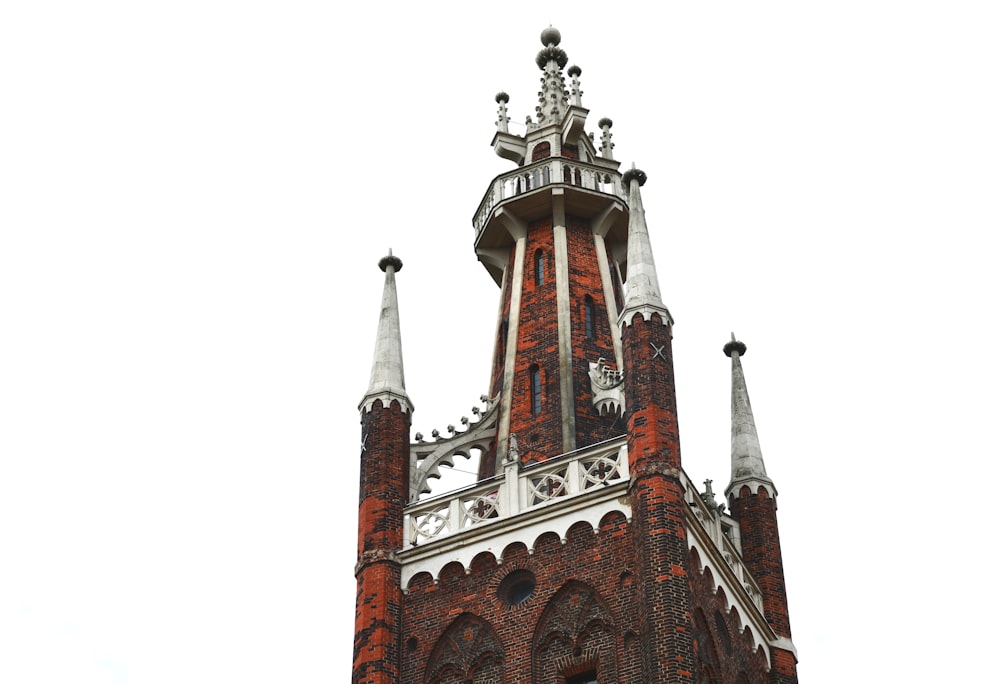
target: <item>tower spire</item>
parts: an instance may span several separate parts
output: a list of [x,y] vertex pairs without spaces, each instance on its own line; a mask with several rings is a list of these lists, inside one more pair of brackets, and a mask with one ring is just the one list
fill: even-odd
[[390,251],[388,255],[379,260],[379,268],[385,272],[385,278],[380,316],[369,386],[359,406],[359,410],[369,410],[376,399],[381,399],[384,407],[388,407],[393,399],[397,400],[402,410],[412,413],[413,407],[405,388],[400,327],[395,278],[395,273],[401,270],[403,262]]
[[722,351],[732,359],[732,477],[725,493],[732,515],[739,522],[743,560],[760,587],[765,617],[778,638],[770,643],[773,682],[797,682],[796,667],[796,650],[791,638],[789,615],[776,513],[776,490],[765,469],[740,359],[747,347],[733,335]]
[[541,42],[545,47],[536,55],[536,64],[544,72],[541,81],[542,90],[538,92],[539,104],[536,108],[537,124],[541,125],[560,123],[569,103],[569,98],[562,70],[568,62],[567,53],[558,46],[561,41],[561,33],[551,25],[541,33]]
[[649,320],[653,312],[658,313],[665,324],[672,324],[673,320],[661,298],[659,285],[641,198],[640,188],[646,181],[647,175],[634,166],[623,174],[622,179],[628,194],[629,215],[627,245],[627,266],[625,302],[618,322],[630,325],[635,313],[641,313],[645,320]]
[[736,340],[735,335],[731,333],[731,341],[724,346],[724,353],[732,359],[732,473],[728,491],[732,491],[737,485],[753,482],[764,486],[774,495],[774,486],[766,472],[740,358],[746,352],[746,345]]

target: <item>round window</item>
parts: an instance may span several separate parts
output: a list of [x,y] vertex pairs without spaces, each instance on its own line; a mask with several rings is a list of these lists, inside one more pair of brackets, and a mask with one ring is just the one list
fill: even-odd
[[523,603],[529,599],[533,593],[536,583],[535,576],[528,570],[521,569],[513,572],[506,576],[501,582],[498,588],[498,595],[501,601],[507,605],[512,606],[518,605]]

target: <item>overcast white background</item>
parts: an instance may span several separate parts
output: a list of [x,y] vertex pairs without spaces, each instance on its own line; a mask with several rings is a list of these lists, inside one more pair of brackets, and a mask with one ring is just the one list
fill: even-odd
[[802,682],[980,680],[995,669],[995,487],[998,477],[997,230],[1000,225],[1000,20],[991,2],[758,2],[636,3],[177,2],[9,2],[0,9],[0,681],[11,684],[324,683],[349,681],[352,656],[360,399],[367,386],[383,277],[376,264],[390,246],[405,264],[398,277],[407,388],[416,407],[413,432],[455,425],[486,390],[498,290],[473,254],[471,218],[491,178],[511,167],[492,152],[497,90],[509,92],[512,123],[535,111],[541,29],[559,27],[570,63],[579,65],[591,132],[603,115],[612,118],[616,157],[648,172],[643,195],[664,298],[676,320],[674,347],[685,470],[722,491],[729,476],[729,364],[720,350],[732,330],[749,346],[744,365],[768,472],[776,482],[792,626]]

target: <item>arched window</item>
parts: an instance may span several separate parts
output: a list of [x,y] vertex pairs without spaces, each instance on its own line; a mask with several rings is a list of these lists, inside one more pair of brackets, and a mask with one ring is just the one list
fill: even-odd
[[594,302],[591,296],[587,295],[585,298],[584,306],[585,328],[585,335],[587,339],[593,339],[596,337],[595,332]]
[[540,249],[535,251],[534,260],[534,267],[535,285],[540,286],[544,284],[545,275],[544,270],[544,252]]
[[541,383],[541,376],[538,364],[533,364],[529,369],[531,400],[531,406],[532,414],[536,415],[541,413],[542,404]]

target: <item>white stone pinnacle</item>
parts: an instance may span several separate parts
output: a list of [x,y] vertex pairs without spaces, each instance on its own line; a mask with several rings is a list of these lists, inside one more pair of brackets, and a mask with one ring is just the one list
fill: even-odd
[[653,313],[658,313],[664,324],[671,324],[672,320],[668,311],[662,300],[639,187],[646,181],[646,174],[635,168],[634,163],[632,168],[623,175],[628,196],[629,216],[627,244],[627,259],[626,292],[624,306],[619,318],[620,324],[630,325],[633,317],[640,312],[645,320],[649,320]]
[[727,494],[743,484],[749,484],[755,492],[757,485],[763,485],[773,497],[775,494],[773,484],[766,472],[740,358],[747,348],[732,335],[730,343],[725,346],[724,351],[732,360],[732,468],[731,481],[727,489]]
[[376,399],[381,399],[383,406],[388,407],[393,399],[397,400],[404,411],[412,412],[413,408],[405,389],[400,327],[395,278],[395,273],[401,269],[402,261],[393,256],[390,248],[388,256],[379,261],[379,266],[385,273],[385,279],[381,309],[369,387],[358,409],[363,411],[370,410]]

